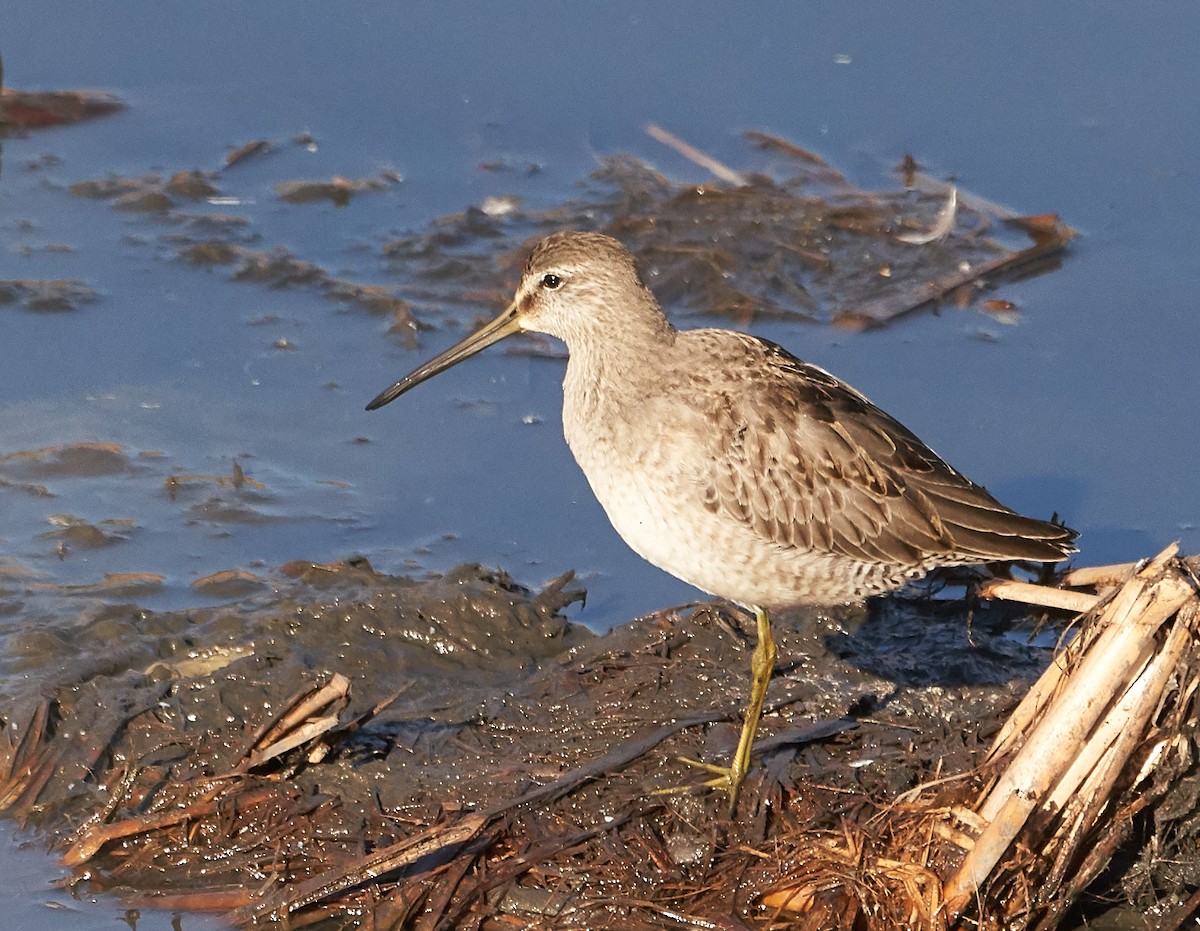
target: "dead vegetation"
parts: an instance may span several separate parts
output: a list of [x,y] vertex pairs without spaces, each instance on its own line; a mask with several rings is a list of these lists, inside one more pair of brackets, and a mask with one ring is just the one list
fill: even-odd
[[[728,317],[743,325],[756,317],[777,317],[860,329],[887,325],[912,312],[945,304],[966,306],[1001,282],[1052,268],[1075,233],[1052,214],[1026,217],[922,174],[913,162],[901,167],[904,188],[872,192],[854,185],[813,153],[759,131],[746,136],[765,158],[757,172],[732,169],[653,125],[647,132],[715,175],[711,184],[676,183],[641,160],[626,156],[607,158],[583,184],[581,196],[554,207],[533,211],[514,204],[501,212],[475,208],[434,222],[429,230],[384,243],[382,251],[409,283],[404,297],[412,302],[500,304],[512,282],[497,286],[496,266],[514,276],[528,241],[552,231],[571,228],[601,231],[617,237],[635,253],[657,296],[675,313]],[[523,244],[514,251],[510,244],[515,236]]]
[[[1182,789],[1194,806],[1183,818],[1144,817],[1180,795],[1181,787],[1195,783],[1200,604],[1194,565],[1177,560],[1173,546],[1143,566],[1117,567],[1115,583],[1103,586],[1092,607],[1076,620],[1070,641],[1005,722],[978,768],[947,775],[903,794],[836,840],[809,838],[789,855],[805,865],[800,874],[764,895],[763,903],[797,915],[801,928],[839,927],[954,929],[967,927],[1058,929],[1072,908],[1117,858],[1140,846],[1144,867],[1170,850],[1180,868],[1168,890],[1149,878],[1153,870],[1139,871],[1144,884],[1132,900],[1167,917],[1156,928],[1177,928],[1193,915],[1199,903],[1194,790]],[[1101,577],[1094,569],[1077,574],[1076,581]],[[1127,894],[1134,891],[1131,874],[1123,884]],[[1164,807],[1183,815],[1177,800]],[[1058,602],[1056,589],[1041,601]]]
[[0,59],[0,135],[9,130],[27,131],[68,124],[113,114],[124,108],[124,102],[110,92],[89,90],[24,91],[4,86],[4,63]]
[[77,310],[81,305],[95,301],[97,297],[96,291],[82,281],[71,279],[34,280],[30,279],[2,279],[0,283],[0,306],[14,304],[32,312],[60,312]]
[[[760,316],[831,324],[847,329],[880,328],[921,309],[969,306],[1005,281],[1053,269],[1075,233],[1053,213],[1026,217],[923,173],[911,158],[898,168],[899,187],[872,191],[853,184],[813,153],[762,131],[745,134],[754,151],[752,168],[732,169],[655,126],[648,133],[713,174],[714,180],[699,184],[674,180],[633,156],[606,157],[569,200],[546,207],[529,207],[513,196],[491,196],[461,213],[433,220],[428,226],[378,243],[375,250],[387,273],[387,283],[335,273],[278,245],[261,247],[247,218],[206,210],[243,202],[223,189],[232,185],[229,169],[245,158],[267,156],[275,144],[259,139],[231,152],[224,168],[78,181],[69,189],[78,196],[108,201],[115,209],[149,214],[167,222],[173,229],[154,234],[172,253],[189,265],[227,267],[233,280],[274,288],[310,287],[337,302],[390,318],[390,330],[408,347],[415,343],[419,326],[436,324],[440,314],[464,306],[496,306],[506,300],[531,240],[558,229],[598,230],[618,237],[637,255],[656,294],[674,315],[729,318],[743,325]],[[387,191],[399,182],[399,175],[387,169],[373,177],[278,181],[275,195],[292,204],[327,200],[343,207],[362,191]],[[999,321],[1014,322],[1020,313],[1009,301],[978,302]]]
[[[1168,551],[1099,590],[1033,687],[889,685],[838,637],[869,638],[857,625],[895,632],[898,618],[823,617],[786,634],[757,766],[735,820],[715,796],[655,797],[651,789],[690,777],[672,762],[679,754],[720,757],[736,732],[736,695],[747,646],[736,629],[709,609],[656,616],[542,659],[537,670],[505,695],[465,687],[460,666],[449,681],[426,677],[428,660],[404,662],[395,655],[440,613],[480,614],[491,597],[512,607],[505,638],[549,624],[532,642],[563,642],[557,610],[577,596],[566,577],[535,596],[500,577],[467,574],[430,592],[359,566],[293,566],[303,588],[263,610],[250,648],[224,648],[62,684],[41,701],[9,704],[0,756],[0,803],[23,822],[57,838],[60,854],[95,888],[117,888],[138,905],[227,912],[234,923],[424,928],[507,927],[1053,928],[1067,926],[1072,907],[1103,892],[1183,921],[1196,904],[1196,684],[1198,599],[1192,565]],[[139,623],[163,634],[151,654],[229,628],[227,620],[146,615]],[[983,624],[971,640],[998,683],[1017,666]],[[959,609],[927,601],[910,610],[926,625],[939,614],[961,625]],[[466,656],[447,627],[436,650]],[[349,647],[354,631],[369,633],[360,649]],[[234,609],[244,621],[258,617],[248,605]]]

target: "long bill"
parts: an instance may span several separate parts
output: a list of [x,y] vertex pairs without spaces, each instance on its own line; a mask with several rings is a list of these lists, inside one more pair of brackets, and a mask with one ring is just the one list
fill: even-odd
[[424,364],[380,393],[366,407],[367,411],[375,410],[391,402],[413,387],[508,336],[521,330],[518,306],[515,301],[500,315],[444,352]]

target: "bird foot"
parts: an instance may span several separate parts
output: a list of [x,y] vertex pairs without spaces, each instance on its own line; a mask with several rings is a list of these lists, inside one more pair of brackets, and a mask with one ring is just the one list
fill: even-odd
[[[769,680],[773,670],[776,651],[766,610],[755,608],[758,628],[758,641],[751,662],[752,672],[751,695],[745,711],[744,720],[737,747],[727,768],[679,756],[680,761],[714,774],[714,777],[698,785],[724,791],[729,797],[729,813],[732,818],[736,808],[739,792],[749,770],[751,759],[751,749],[761,715]],[[697,786],[680,786],[657,791],[653,794],[676,794],[690,791]]]
[[665,788],[654,790],[653,795],[666,795],[681,794],[693,791],[698,788],[706,788],[726,792],[729,799],[729,811],[732,816],[736,806],[739,792],[746,775],[746,767],[732,766],[721,766],[681,756],[676,758],[681,762],[713,774],[714,777],[699,783]]

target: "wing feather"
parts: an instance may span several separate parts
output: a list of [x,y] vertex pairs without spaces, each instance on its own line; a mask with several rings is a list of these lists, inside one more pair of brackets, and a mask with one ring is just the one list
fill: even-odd
[[[729,348],[729,364],[746,367],[735,389],[717,390],[705,397],[712,407],[704,412],[711,439],[708,472],[701,476],[705,504],[751,526],[762,538],[784,547],[831,552],[856,560],[910,566],[1022,559],[1058,560],[1072,551],[1073,531],[1014,513],[942,460],[917,437],[858,392],[820,368],[801,362],[773,343],[743,335]],[[690,331],[697,334],[720,333],[706,338],[728,340],[728,331]]]

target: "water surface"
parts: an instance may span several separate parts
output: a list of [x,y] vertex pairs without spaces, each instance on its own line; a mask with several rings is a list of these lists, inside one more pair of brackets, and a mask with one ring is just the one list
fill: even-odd
[[[0,369],[0,454],[84,441],[123,445],[124,465],[110,472],[42,475],[52,499],[0,487],[0,556],[61,584],[91,583],[107,572],[139,571],[164,577],[139,603],[170,608],[207,600],[190,583],[217,570],[364,554],[380,568],[438,572],[464,560],[501,565],[532,586],[575,567],[591,591],[580,620],[598,629],[698,594],[633,556],[606,523],[558,431],[562,362],[491,351],[371,416],[361,406],[396,377],[458,338],[486,308],[442,309],[415,349],[386,333],[388,321],[299,289],[267,289],[175,260],[160,220],[68,194],[67,185],[85,179],[220,166],[228,147],[262,137],[277,148],[225,172],[219,183],[256,249],[280,246],[339,275],[384,285],[394,279],[376,244],[495,195],[517,194],[540,206],[561,202],[604,155],[630,151],[676,179],[707,180],[703,172],[643,135],[652,120],[733,165],[744,156],[743,129],[766,129],[815,150],[865,188],[892,186],[891,169],[909,151],[933,173],[1027,214],[1055,210],[1082,233],[1061,270],[1002,289],[1021,314],[1011,327],[976,309],[944,309],[871,334],[775,323],[754,328],[852,382],[1012,507],[1040,515],[1056,511],[1082,533],[1080,561],[1099,564],[1148,556],[1174,538],[1194,552],[1200,515],[1194,480],[1200,395],[1190,386],[1200,343],[1195,325],[1199,129],[1194,117],[1196,8],[1017,4],[1000,10],[763,4],[736,12],[717,4],[476,4],[123,5],[118,13],[83,3],[9,2],[0,15],[6,84],[27,88],[100,86],[123,96],[129,109],[106,120],[1,140],[0,278],[76,278],[97,289],[97,300],[58,314],[2,306],[5,351]],[[8,846],[3,864],[23,928],[109,928],[121,907],[110,900],[44,911],[46,874]],[[404,180],[349,203],[283,204],[272,191],[279,179],[371,176],[394,169]],[[201,482],[172,497],[163,482],[173,474],[231,475],[234,462],[268,489],[253,516],[221,513],[222,485]],[[57,549],[61,513],[89,522],[130,521],[133,528],[111,547]],[[168,927],[168,916],[146,916],[139,927]],[[306,131],[316,146],[290,141]]]

